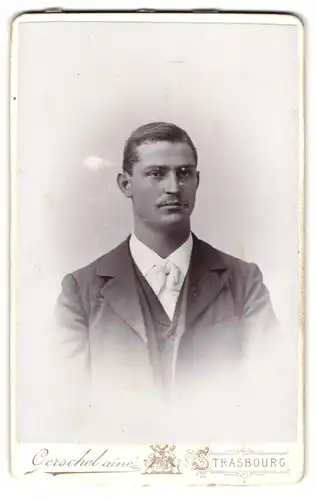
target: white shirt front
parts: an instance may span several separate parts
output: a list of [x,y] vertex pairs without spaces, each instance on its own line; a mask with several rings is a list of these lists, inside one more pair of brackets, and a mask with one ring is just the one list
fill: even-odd
[[[131,255],[138,268],[160,301],[170,319],[172,319],[179,294],[187,273],[189,267],[193,244],[193,240],[191,232],[189,237],[184,243],[165,259],[161,257],[150,248],[139,240],[133,232],[129,242]],[[180,271],[177,283],[177,289],[172,292],[165,289],[161,290],[161,267],[168,265],[167,263],[174,264]]]

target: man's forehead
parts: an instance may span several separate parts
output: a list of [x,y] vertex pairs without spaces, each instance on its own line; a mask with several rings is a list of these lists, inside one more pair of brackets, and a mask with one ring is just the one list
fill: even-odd
[[160,141],[154,142],[145,142],[137,147],[137,151],[139,162],[143,165],[180,165],[184,164],[189,165],[195,165],[195,159],[193,151],[190,145],[184,142],[179,142],[173,143],[165,141]]

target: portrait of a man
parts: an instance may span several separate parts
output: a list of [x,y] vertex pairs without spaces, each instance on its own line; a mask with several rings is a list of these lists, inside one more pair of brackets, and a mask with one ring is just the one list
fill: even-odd
[[133,230],[121,244],[85,267],[67,275],[63,280],[57,308],[58,323],[63,333],[63,343],[70,361],[79,357],[89,388],[110,386],[110,394],[114,399],[135,398],[143,403],[159,392],[162,401],[172,400],[182,393],[215,383],[213,368],[241,364],[248,357],[248,344],[256,341],[269,343],[271,335],[277,335],[278,324],[262,274],[258,266],[222,252],[196,236],[189,220],[194,208],[199,185],[203,178],[198,169],[198,152],[187,132],[173,123],[153,122],[142,126],[132,132],[125,145],[122,170],[117,177],[117,184],[123,195],[130,199],[133,216]]
[[16,146],[13,152],[15,181],[13,204],[16,282],[13,309],[16,387],[16,423],[18,439],[24,442],[152,444],[201,443],[248,443],[291,442],[297,440],[300,369],[300,331],[299,162],[300,154],[299,114],[300,30],[298,20],[240,16],[178,15],[172,13],[133,16],[109,15],[87,15],[81,23],[75,15],[49,22],[53,13],[19,22],[16,62],[19,89],[12,90]]

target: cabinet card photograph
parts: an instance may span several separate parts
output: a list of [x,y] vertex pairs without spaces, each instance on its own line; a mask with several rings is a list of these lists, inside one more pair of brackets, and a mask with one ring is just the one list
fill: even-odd
[[145,484],[256,484],[296,482],[303,476],[303,278],[304,134],[303,95],[304,26],[298,17],[288,14],[117,13],[21,13],[12,23],[11,76],[11,473],[26,480],[56,476],[56,481]]

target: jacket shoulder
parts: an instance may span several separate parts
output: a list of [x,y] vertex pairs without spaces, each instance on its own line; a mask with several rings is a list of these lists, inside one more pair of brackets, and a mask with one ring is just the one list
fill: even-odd
[[98,274],[99,269],[107,266],[107,264],[111,262],[115,259],[119,257],[121,253],[125,249],[127,245],[126,240],[109,251],[85,266],[80,268],[76,270],[71,273],[75,279],[80,289],[84,288],[90,285]]
[[214,254],[216,257],[216,261],[221,264],[228,270],[228,272],[233,274],[248,275],[249,271],[255,269],[259,269],[256,263],[246,261],[242,259],[227,253],[217,248],[212,246],[206,242],[200,239],[200,243],[203,249],[203,253],[204,253],[214,260]]
[[252,308],[258,307],[258,304],[268,304],[270,300],[268,291],[264,283],[262,273],[258,265],[252,262],[248,262],[240,258],[231,255],[204,243],[206,250],[216,256],[216,268],[227,272],[227,283],[231,291],[239,311],[244,312]]
[[237,257],[230,254],[228,254],[220,250],[217,250],[222,260],[226,265],[228,269],[232,272],[239,273],[243,275],[248,274],[250,270],[254,268],[258,268],[257,264],[253,263],[254,262],[249,262]]
[[204,255],[208,255],[208,260],[213,263],[212,267],[226,272],[227,282],[236,300],[246,301],[249,296],[255,295],[265,289],[263,277],[261,270],[257,264],[253,262],[249,262],[218,249],[202,241],[202,246]]

